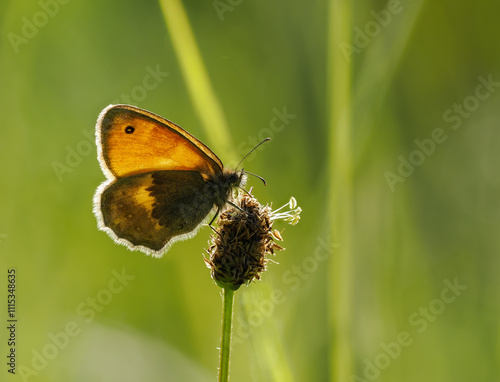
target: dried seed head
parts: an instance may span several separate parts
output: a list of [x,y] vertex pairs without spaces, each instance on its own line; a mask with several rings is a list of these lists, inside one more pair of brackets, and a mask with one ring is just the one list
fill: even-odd
[[[211,235],[211,244],[207,252],[211,257],[204,260],[211,271],[212,278],[222,287],[229,287],[235,291],[243,284],[247,284],[256,279],[260,279],[260,273],[265,271],[269,260],[266,256],[284,248],[275,243],[275,240],[282,240],[280,232],[272,229],[273,221],[280,217],[290,221],[289,215],[275,214],[269,206],[263,206],[250,194],[242,194],[235,202],[239,209],[229,205],[221,214],[218,220],[218,229],[215,235]],[[293,224],[299,220],[300,208],[296,208],[293,212],[294,217]]]

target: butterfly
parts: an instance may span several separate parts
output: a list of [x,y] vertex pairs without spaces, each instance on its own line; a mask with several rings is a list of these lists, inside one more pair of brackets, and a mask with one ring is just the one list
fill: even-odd
[[126,246],[132,250],[138,250],[160,258],[174,242],[192,237],[214,209],[218,212],[231,200],[234,189],[243,185],[246,179],[245,172],[225,169],[221,161],[206,145],[176,124],[154,113],[129,105],[109,105],[99,115],[96,126],[96,140],[99,164],[107,179],[97,188],[93,201],[99,229],[105,232],[118,243]]

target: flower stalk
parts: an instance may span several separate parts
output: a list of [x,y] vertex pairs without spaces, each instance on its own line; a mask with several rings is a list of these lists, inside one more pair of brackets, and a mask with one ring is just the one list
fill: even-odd
[[233,311],[234,295],[234,291],[231,287],[222,288],[223,305],[222,318],[222,330],[220,352],[219,377],[219,382],[227,382],[229,378],[230,350],[231,344],[232,322]]

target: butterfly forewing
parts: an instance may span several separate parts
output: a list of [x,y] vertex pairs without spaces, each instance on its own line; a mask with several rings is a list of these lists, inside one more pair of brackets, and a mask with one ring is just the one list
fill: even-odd
[[115,105],[104,109],[98,121],[98,145],[101,149],[101,166],[105,166],[104,170],[109,170],[114,177],[118,178],[135,174],[161,170],[196,170],[203,174],[214,175],[222,172],[222,162],[204,144],[178,126],[160,116],[126,105]]

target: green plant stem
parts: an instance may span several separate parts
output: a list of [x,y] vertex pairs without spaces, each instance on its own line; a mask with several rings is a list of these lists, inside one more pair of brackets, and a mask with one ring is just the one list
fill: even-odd
[[330,369],[330,381],[346,381],[351,379],[353,361],[351,343],[351,327],[352,291],[353,283],[351,278],[352,266],[352,236],[351,232],[353,211],[352,190],[353,169],[352,164],[352,136],[351,115],[352,111],[351,96],[351,63],[339,50],[339,45],[346,41],[351,41],[351,35],[352,25],[351,20],[352,2],[348,0],[330,0],[329,13],[328,78],[328,102],[330,133],[329,140],[329,166],[331,175],[329,197],[329,212],[333,242],[340,245],[329,265],[330,282],[328,302],[331,339],[331,352],[329,361]]
[[227,382],[229,379],[229,371],[230,353],[231,341],[232,321],[233,311],[234,291],[226,286],[223,290],[223,298],[222,321],[222,329],[221,338],[220,355],[219,378],[219,382]]

